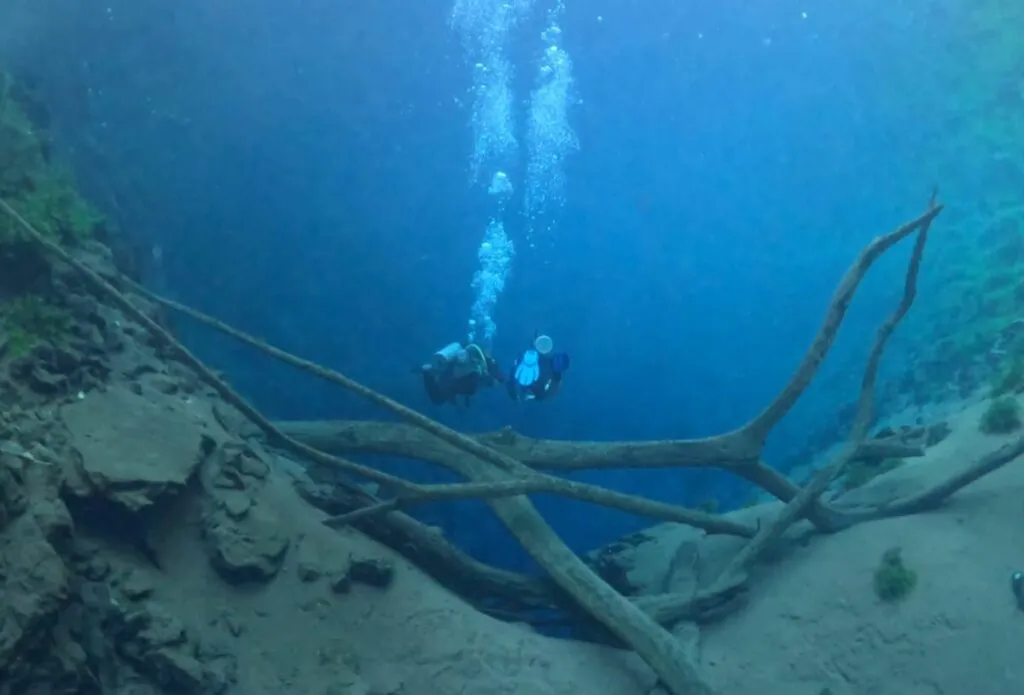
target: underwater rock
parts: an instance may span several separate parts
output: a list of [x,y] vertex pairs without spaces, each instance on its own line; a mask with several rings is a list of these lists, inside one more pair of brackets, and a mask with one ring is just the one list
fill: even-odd
[[296,575],[302,582],[311,583],[323,576],[323,570],[318,564],[307,561],[300,561],[296,566]]
[[113,692],[123,685],[138,686],[135,692],[162,692],[149,689],[121,659],[127,659],[148,679],[169,691],[211,695],[221,693],[232,681],[232,660],[221,655],[208,657],[197,642],[189,639],[173,618],[144,601],[155,589],[148,575],[136,569],[118,572],[113,580],[119,598],[105,581],[113,575],[110,564],[96,543],[73,538],[70,515],[59,496],[61,467],[38,459],[5,454],[0,457],[0,470],[7,522],[0,532],[0,647],[0,664],[5,692]]
[[234,442],[228,442],[220,450],[223,457],[222,466],[237,471],[239,474],[260,480],[265,480],[269,473],[269,464],[263,457],[263,453],[247,444]]
[[151,596],[155,589],[152,579],[139,569],[131,569],[120,578],[117,583],[118,588],[123,596],[130,601],[137,601],[148,598]]
[[219,651],[210,651],[197,642],[180,621],[155,602],[127,606],[111,599],[107,609],[113,641],[117,647],[117,652],[136,667],[138,671],[166,690],[197,695],[220,695],[235,681],[237,666],[234,657]]
[[209,486],[215,490],[246,490],[266,479],[270,469],[268,463],[260,452],[246,444],[233,441],[228,441],[219,447],[211,458],[210,467],[213,472]]
[[243,519],[249,512],[254,503],[252,497],[247,493],[241,490],[230,489],[219,491],[216,496],[219,501],[221,509],[232,519],[237,520]]
[[393,580],[394,574],[394,566],[389,560],[381,558],[352,558],[349,567],[349,577],[353,581],[377,588],[387,588]]
[[21,500],[17,507],[31,515],[47,542],[62,550],[66,547],[71,537],[73,524],[70,513],[60,496],[63,486],[63,479],[60,466],[45,462],[54,458],[52,453],[40,445],[33,447],[32,451],[17,455],[8,453],[0,454],[0,468],[9,472],[21,491],[17,496]]
[[366,558],[349,556],[339,569],[329,572],[334,575],[330,583],[331,589],[334,593],[343,594],[349,592],[353,583],[359,583],[379,589],[384,589],[391,585],[394,578],[394,566],[391,561],[383,558]]
[[4,454],[0,459],[0,531],[4,530],[10,522],[26,511],[28,504],[27,499],[15,475],[15,469],[6,464],[14,458]]
[[43,639],[68,594],[68,575],[63,562],[31,515],[23,513],[10,523],[0,534],[0,594],[3,598],[0,608],[0,671],[5,674],[5,681],[13,676],[6,670],[15,663],[23,650],[30,649]]
[[952,429],[946,420],[927,426],[926,439],[926,446],[931,447],[936,445],[946,439],[952,433]]
[[76,538],[72,544],[67,563],[78,577],[87,581],[100,582],[110,576],[112,569],[109,561],[103,555],[100,548],[97,544]]
[[331,581],[330,586],[332,591],[337,594],[346,594],[351,590],[352,582],[350,574],[350,567],[346,565],[346,567],[335,576]]
[[180,492],[210,451],[212,445],[204,432],[203,413],[170,398],[157,403],[126,388],[115,388],[108,391],[91,393],[83,399],[62,408],[62,414],[79,459],[74,476],[69,476],[71,493],[82,497],[99,496],[110,500],[133,512],[149,507],[164,495]]
[[135,568],[119,571],[112,582],[86,580],[83,576],[74,578],[71,598],[54,632],[63,632],[77,642],[78,649],[85,655],[86,667],[83,673],[104,692],[186,693],[192,695],[219,695],[235,682],[237,666],[234,657],[219,649],[213,649],[158,602],[151,600],[153,585],[149,576]]
[[13,378],[25,384],[36,393],[42,395],[56,395],[94,389],[102,383],[108,371],[106,363],[90,354],[90,350],[84,346],[71,343],[57,344],[44,343],[35,346],[29,354],[11,361],[10,372]]
[[320,562],[319,553],[314,549],[308,541],[304,540],[299,545],[297,550],[296,567],[296,575],[301,581],[309,583],[315,581],[327,573]]
[[204,515],[204,535],[211,564],[223,579],[231,584],[255,582],[266,582],[274,578],[279,572],[291,540],[280,531],[277,519],[266,510],[257,507],[241,521],[233,520],[220,510]]
[[628,535],[608,545],[588,553],[584,558],[584,562],[607,583],[625,596],[634,596],[639,589],[629,580],[629,573],[634,569],[633,558],[633,550],[653,539],[646,534],[641,532]]

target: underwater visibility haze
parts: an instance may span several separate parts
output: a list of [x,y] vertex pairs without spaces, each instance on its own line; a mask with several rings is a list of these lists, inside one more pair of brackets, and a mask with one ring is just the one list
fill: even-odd
[[[433,528],[468,562],[535,578],[557,560],[532,548],[545,522],[574,556],[583,556],[604,581],[628,596],[639,580],[609,559],[661,521],[687,523],[710,534],[754,538],[752,550],[708,591],[717,601],[746,583],[748,565],[788,529],[742,511],[822,484],[796,515],[829,532],[890,514],[893,501],[841,504],[879,476],[904,470],[956,431],[956,412],[1024,391],[1021,271],[1024,258],[1024,50],[1017,37],[1024,10],[1005,0],[914,1],[428,0],[270,2],[5,0],[0,7],[0,196],[11,208],[0,225],[4,274],[22,276],[23,221],[69,249],[102,241],[118,270],[89,266],[123,293],[139,291],[140,306],[261,414],[266,443],[303,458],[315,483],[343,491],[322,509],[387,546],[417,545],[393,529],[365,530],[397,507],[419,528]],[[36,343],[54,344],[73,321],[56,295],[76,282],[60,279],[44,293],[32,278],[2,283],[5,360],[14,360],[6,407],[34,388],[46,398],[84,399],[121,366],[60,386],[19,386]],[[698,677],[667,667],[631,612],[606,619],[554,578],[612,637],[586,639],[635,648],[671,692]],[[884,602],[914,588],[898,549],[885,555],[874,588]],[[181,304],[322,368],[312,374],[181,310]],[[986,427],[1002,436],[1019,426],[1016,403],[997,402]],[[466,480],[520,487],[505,493],[435,492]],[[543,520],[526,532],[515,493],[526,493]],[[579,637],[580,626],[537,619],[538,630]],[[445,564],[428,553],[406,556],[429,574]],[[346,458],[332,464],[308,447]],[[167,360],[189,359],[164,344]]]

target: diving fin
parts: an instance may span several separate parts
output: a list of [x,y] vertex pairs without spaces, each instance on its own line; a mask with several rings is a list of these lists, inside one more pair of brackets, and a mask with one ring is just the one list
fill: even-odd
[[519,365],[516,368],[514,376],[518,385],[523,388],[528,388],[534,384],[538,379],[540,375],[540,370],[538,353],[534,350],[527,350],[523,355]]

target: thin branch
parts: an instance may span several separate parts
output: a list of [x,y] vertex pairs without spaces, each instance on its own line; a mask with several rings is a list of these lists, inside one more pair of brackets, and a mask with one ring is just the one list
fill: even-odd
[[928,209],[925,213],[884,236],[876,238],[865,248],[845,275],[834,293],[823,323],[800,365],[789,382],[772,402],[757,416],[738,430],[762,446],[769,433],[792,408],[813,379],[835,340],[838,330],[857,289],[867,272],[877,259],[903,239],[920,230],[926,231],[943,208],[933,197]]
[[721,573],[717,583],[732,587],[738,577],[744,577],[751,566],[759,560],[767,549],[776,542],[791,525],[803,517],[810,505],[817,501],[833,480],[840,475],[853,458],[866,437],[874,415],[875,385],[878,371],[885,347],[895,329],[910,309],[916,296],[919,271],[933,215],[922,217],[926,221],[920,228],[908,266],[901,301],[893,313],[879,329],[867,363],[858,401],[857,417],[848,443],[830,464],[816,472],[809,483],[790,501],[770,524],[765,525],[751,541],[741,549]]
[[327,519],[324,523],[336,528],[364,519],[421,504],[440,501],[472,498],[489,499],[525,494],[544,493],[557,494],[639,514],[690,525],[714,534],[724,534],[752,538],[756,532],[755,528],[720,515],[713,515],[673,505],[624,494],[591,485],[535,474],[526,479],[488,483],[424,485],[414,492],[405,493],[391,500],[384,501]]
[[886,518],[916,514],[941,507],[952,495],[983,477],[1001,468],[1024,454],[1024,435],[1016,440],[1004,445],[957,472],[919,492],[892,501],[866,507],[843,507],[841,503],[836,506],[837,526],[844,528],[859,523]]

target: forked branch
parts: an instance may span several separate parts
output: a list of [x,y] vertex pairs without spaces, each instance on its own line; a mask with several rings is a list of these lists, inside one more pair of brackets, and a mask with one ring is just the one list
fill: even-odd
[[[412,436],[402,426],[374,423],[375,435],[332,447],[355,453],[369,441],[379,451],[423,458],[447,466],[469,480],[453,485],[419,485],[322,451],[296,431],[270,422],[107,281],[36,231],[3,200],[0,208],[19,223],[32,240],[80,272],[88,284],[139,322],[260,428],[273,442],[310,459],[380,484],[396,494],[388,502],[355,496],[349,503],[355,506],[333,520],[366,528],[408,518],[392,511],[429,500],[482,497],[561,588],[592,615],[633,648],[650,664],[668,687],[679,695],[710,693],[679,645],[646,616],[664,624],[716,608],[746,588],[746,571],[793,522],[806,516],[822,530],[832,531],[866,519],[913,511],[942,502],[953,492],[1024,451],[1024,439],[921,495],[874,510],[827,506],[820,495],[850,461],[879,445],[867,442],[878,363],[887,340],[914,300],[917,275],[930,225],[943,208],[933,200],[926,213],[869,244],[848,271],[836,291],[815,340],[789,382],[766,408],[739,429],[708,439],[666,442],[594,443],[556,443],[563,451],[537,453],[538,443],[504,433],[473,438],[454,431],[337,372],[296,357],[200,313],[133,287],[154,301],[193,317],[278,359],[333,382],[384,407],[429,436]],[[628,602],[595,577],[546,526],[524,496],[535,492],[550,492],[688,524],[716,533],[728,533],[751,538],[712,587],[691,600],[671,595]],[[765,438],[808,387],[831,346],[856,290],[873,263],[898,242],[917,233],[900,306],[879,330],[862,383],[856,425],[844,450],[802,489],[761,461]],[[741,475],[787,503],[778,517],[758,530],[722,516],[705,514],[557,477],[541,471],[613,466],[717,466]],[[463,562],[465,558],[451,556],[443,562]]]
[[[552,448],[562,447],[560,454],[546,459],[562,462],[553,468],[587,467],[587,454],[596,454],[608,465],[614,456],[622,456],[622,465],[715,466],[730,470],[788,503],[797,493],[797,486],[760,461],[765,438],[772,427],[785,415],[810,383],[833,342],[850,303],[865,274],[879,257],[906,237],[928,227],[943,207],[933,203],[924,214],[868,244],[846,273],[832,299],[822,326],[798,369],[779,395],[757,416],[737,430],[714,437],[694,440],[611,443],[603,454],[598,443],[547,443]],[[568,496],[656,518],[686,523],[712,533],[732,533],[750,538],[754,529],[678,506],[659,503],[593,486],[535,474],[518,455],[517,447],[502,439],[502,434],[477,439],[445,427],[342,374],[286,352],[194,309],[155,295],[136,285],[135,290],[168,308],[184,314],[288,364],[342,386],[392,411],[429,437],[410,438],[409,430],[397,424],[371,423],[365,426],[377,433],[373,450],[429,460],[460,472],[459,453],[481,459],[513,475],[522,492],[543,492]],[[439,499],[502,496],[502,487],[429,488],[408,483],[396,488],[396,498],[362,514],[370,515]],[[816,499],[806,513],[823,531],[834,525],[832,515]],[[303,431],[284,423],[273,427],[279,435],[290,429],[289,441],[302,440]],[[870,455],[871,445],[864,442],[853,455]],[[356,475],[363,473],[346,460],[344,470]],[[360,439],[354,436],[350,450],[360,450]]]

